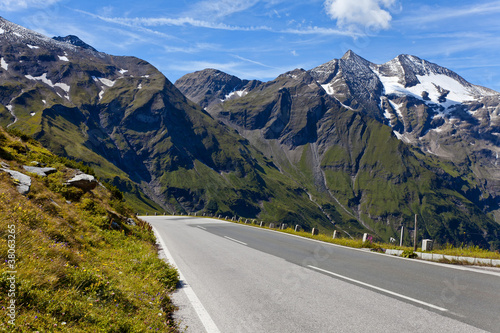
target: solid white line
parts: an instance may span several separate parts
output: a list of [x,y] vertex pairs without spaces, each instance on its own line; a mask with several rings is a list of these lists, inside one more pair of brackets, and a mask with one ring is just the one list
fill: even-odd
[[247,246],[248,244],[232,238],[230,237],[224,236],[224,238],[225,238],[238,243],[243,245]]
[[308,265],[309,268],[329,274],[346,280],[357,283],[382,292],[401,298],[420,304],[445,312],[449,311],[448,310],[429,303],[424,302],[407,296],[393,292],[389,290],[374,286],[354,279],[338,274],[319,268],[314,266]]
[[[500,272],[494,272],[471,267],[470,266],[466,267],[459,265],[448,264],[425,260],[418,260],[407,258],[400,257],[383,253],[373,252],[332,243],[322,241],[301,236],[277,231],[265,228],[259,228],[249,225],[241,224],[220,220],[216,218],[208,218],[213,220],[218,223],[229,223],[234,225],[238,225],[242,227],[252,228],[269,232],[277,233],[309,241],[350,250],[362,252],[367,254],[383,256],[394,259],[405,260],[417,264],[423,264],[439,266],[445,268],[453,269],[457,270],[466,271],[483,274],[496,276],[500,276]],[[163,217],[161,216],[138,216],[147,218],[156,217]]]
[[206,330],[207,333],[220,333],[220,331],[203,305],[191,287],[187,282],[181,271],[180,271],[173,258],[156,228],[153,226],[153,230],[157,239],[161,246],[170,264],[177,268],[179,275],[180,280],[184,282],[183,290],[188,298]]
[[362,249],[350,247],[333,243],[326,242],[314,239],[301,236],[278,231],[265,228],[258,228],[254,226],[229,222],[225,222],[244,227],[251,228],[280,234],[322,244],[345,249],[349,250],[358,251],[367,254],[383,256],[390,258],[404,260],[414,263],[419,264],[425,264],[439,266],[445,268],[455,269],[456,270],[467,271],[484,274],[496,276],[500,276],[500,272],[494,272],[471,267],[464,267],[464,266],[448,264],[425,260],[418,260],[391,255],[383,253],[368,251]]
[[197,228],[199,228],[203,230],[207,230],[207,229],[201,226],[197,226]]

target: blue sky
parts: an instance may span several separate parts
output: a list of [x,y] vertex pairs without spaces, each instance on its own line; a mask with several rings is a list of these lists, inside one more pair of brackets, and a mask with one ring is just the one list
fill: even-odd
[[177,0],[168,1],[152,0],[137,1],[125,0],[102,1],[88,0],[3,0],[0,4],[0,16],[16,23],[50,36],[74,34],[101,51],[116,55],[131,55],[147,60],[159,69],[173,82],[184,74],[209,67],[219,69],[242,78],[269,80],[284,72],[297,68],[309,69],[343,55],[349,49],[375,63],[383,63],[400,54],[412,54],[452,69],[469,81],[500,91],[500,1],[454,0],[433,1],[413,0],[202,0],[197,1]]

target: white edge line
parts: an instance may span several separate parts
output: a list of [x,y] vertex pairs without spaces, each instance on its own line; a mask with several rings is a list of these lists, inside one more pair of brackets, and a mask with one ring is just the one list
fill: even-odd
[[328,271],[314,266],[308,265],[307,267],[311,268],[315,270],[323,272],[340,278],[356,283],[382,292],[388,294],[401,298],[408,300],[412,302],[427,306],[428,307],[445,312],[449,311],[444,308],[425,302],[406,296],[392,291],[362,282],[345,276]]
[[180,280],[186,282],[182,289],[185,293],[202,323],[208,333],[220,333],[220,331],[203,305],[191,287],[187,282],[181,271],[180,271],[167,247],[164,242],[156,228],[152,226],[154,232],[157,240],[160,244],[165,255],[170,264],[175,267],[178,271]]
[[463,271],[467,271],[484,274],[496,276],[500,276],[500,273],[493,272],[469,267],[464,267],[450,264],[446,264],[437,262],[420,259],[419,260],[406,258],[401,257],[384,253],[380,253],[376,252],[368,251],[362,249],[350,247],[318,240],[301,236],[278,231],[265,228],[260,228],[249,225],[224,221],[220,221],[222,222],[229,223],[245,227],[277,233],[294,237],[304,240],[320,243],[320,244],[332,246],[350,250],[359,251],[364,253],[376,255],[380,255],[396,259],[406,260],[415,263],[434,265],[446,268],[454,269]]
[[232,238],[227,236],[224,236],[224,238],[225,238],[238,243],[243,245],[248,246],[248,244],[238,240]]
[[[217,218],[210,217],[206,219],[211,219],[217,222],[222,223],[229,223],[235,225],[267,231],[298,238],[304,240],[320,243],[320,244],[343,248],[349,250],[359,251],[375,255],[380,255],[391,258],[410,261],[414,263],[433,265],[457,270],[474,272],[489,275],[496,276],[500,276],[500,273],[493,272],[469,267],[464,267],[456,265],[442,263],[420,259],[420,260],[405,258],[393,255],[383,253],[373,252],[332,243],[322,241],[287,233],[269,229],[267,228],[258,228],[253,226],[221,220]],[[153,217],[151,216],[143,216],[146,217]]]

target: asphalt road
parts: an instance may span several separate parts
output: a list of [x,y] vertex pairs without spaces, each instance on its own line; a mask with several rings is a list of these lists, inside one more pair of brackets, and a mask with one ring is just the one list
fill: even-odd
[[179,315],[190,332],[441,332],[500,332],[500,277],[499,273],[405,259],[327,244],[267,230],[205,218],[157,216],[159,217],[141,217],[152,224],[160,235],[168,255],[180,270],[183,286],[173,298],[180,308]]

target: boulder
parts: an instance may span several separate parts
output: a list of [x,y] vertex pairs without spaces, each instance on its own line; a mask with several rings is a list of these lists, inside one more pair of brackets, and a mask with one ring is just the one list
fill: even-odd
[[23,166],[24,169],[28,172],[34,173],[40,176],[44,177],[52,173],[54,173],[58,171],[54,168],[48,167],[43,167],[27,166]]
[[31,178],[28,176],[24,174],[17,171],[12,170],[4,168],[1,168],[0,170],[4,171],[10,174],[16,184],[16,189],[17,187],[18,192],[24,195],[28,193],[29,193],[31,184]]
[[74,177],[66,182],[66,185],[68,185],[76,187],[81,189],[85,191],[89,191],[93,189],[97,186],[98,182],[94,176],[86,174],[79,174]]

